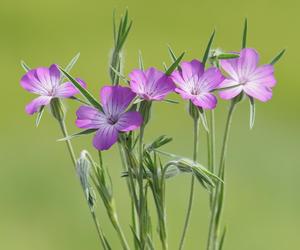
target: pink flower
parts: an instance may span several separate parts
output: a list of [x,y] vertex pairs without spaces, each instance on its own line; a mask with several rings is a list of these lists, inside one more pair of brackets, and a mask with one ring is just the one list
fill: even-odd
[[194,60],[190,62],[183,62],[181,65],[181,69],[173,72],[171,76],[173,80],[178,86],[175,91],[180,94],[183,99],[187,99],[191,100],[194,105],[206,109],[214,109],[217,103],[217,99],[211,92],[217,88],[224,79],[219,69],[214,67],[204,70],[204,66],[199,60]]
[[[70,82],[66,82],[62,84],[60,84],[61,73],[57,65],[53,64],[49,68],[43,67],[36,68],[29,71],[22,77],[20,83],[23,88],[29,92],[39,95],[39,96],[29,103],[26,107],[26,112],[31,115],[39,111],[42,106],[48,105],[53,98],[69,98],[80,92]],[[77,80],[81,85],[85,87],[86,85],[82,80],[78,79]]]
[[145,71],[143,71],[138,69],[134,70],[129,74],[130,80],[130,86],[131,90],[137,94],[141,98],[147,100],[153,100],[160,101],[164,99],[166,95],[174,91],[175,86],[171,79],[167,75],[160,71],[152,67]]
[[139,128],[143,120],[139,112],[131,111],[126,111],[129,105],[136,95],[128,87],[114,86],[104,86],[101,90],[100,95],[103,108],[103,112],[93,107],[87,106],[82,106],[76,111],[77,117],[76,124],[79,128],[90,129],[96,129],[97,131],[94,137],[93,142],[94,147],[100,150],[106,150],[108,149],[117,142],[119,132],[128,132]]
[[240,51],[240,57],[235,59],[221,60],[220,62],[222,69],[228,73],[229,77],[223,81],[219,88],[224,88],[233,86],[238,85],[238,86],[224,90],[219,93],[221,98],[226,99],[231,99],[243,92],[252,97],[264,102],[268,101],[272,96],[272,87],[274,87],[276,83],[276,80],[274,76],[274,69],[272,65],[266,65],[258,66],[259,56],[257,52],[253,49],[249,48],[246,48]]

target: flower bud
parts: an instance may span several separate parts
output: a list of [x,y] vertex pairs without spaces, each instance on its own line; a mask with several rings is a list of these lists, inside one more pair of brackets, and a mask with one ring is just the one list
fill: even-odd
[[65,118],[65,109],[61,101],[57,98],[53,98],[50,103],[50,108],[51,112],[55,119],[57,119],[59,121],[63,121]]

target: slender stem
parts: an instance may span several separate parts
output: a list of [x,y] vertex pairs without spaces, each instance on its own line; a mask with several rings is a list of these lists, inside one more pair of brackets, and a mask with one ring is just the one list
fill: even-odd
[[[183,248],[184,243],[187,231],[189,225],[192,207],[193,203],[194,195],[194,188],[195,178],[196,177],[192,176],[190,189],[190,193],[188,205],[185,222],[183,231],[180,242],[179,249],[180,250]],[[193,156],[193,161],[195,162],[197,161],[198,145],[198,138],[199,122],[199,118],[194,118],[194,137]]]
[[104,234],[100,226],[95,213],[92,209],[91,212],[91,214],[95,225],[97,230],[98,235],[100,239],[103,249],[108,250],[109,250],[109,249],[106,242]]
[[144,228],[144,212],[145,205],[144,207],[144,202],[145,196],[144,198],[143,181],[143,145],[144,129],[144,125],[142,125],[140,129],[139,144],[139,174],[138,178],[139,192],[139,225],[140,237],[141,245],[142,249],[143,249],[145,245]]
[[[208,141],[207,146],[208,144],[208,164],[210,172],[216,174],[215,171],[215,117],[214,110],[211,110],[210,115],[210,126],[208,134],[207,132]],[[210,194],[210,205],[211,211],[212,209],[214,193],[213,190]]]
[[[73,149],[72,144],[70,140],[66,140],[67,147],[72,161],[74,166],[75,168],[76,166],[76,157]],[[67,130],[64,120],[60,120],[59,123],[60,126],[62,131],[63,135],[65,138],[68,137],[68,133]]]
[[[208,239],[207,246],[207,250],[217,250],[219,229],[220,224],[219,223],[222,211],[223,203],[224,186],[221,182],[218,182],[214,192],[214,197],[213,201],[212,212],[210,222]],[[233,114],[235,109],[236,103],[235,101],[232,101],[229,110],[226,122],[225,130],[224,134],[222,147],[219,167],[218,170],[218,176],[223,179],[225,172],[225,161],[227,149],[229,134],[232,121]]]
[[118,220],[117,216],[115,216],[114,221],[113,223],[116,230],[118,234],[121,241],[122,246],[124,250],[130,250],[130,248],[128,244],[125,236]]

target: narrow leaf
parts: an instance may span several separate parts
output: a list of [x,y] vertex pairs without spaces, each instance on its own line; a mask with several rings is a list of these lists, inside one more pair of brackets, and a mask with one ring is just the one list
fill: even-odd
[[285,53],[286,51],[286,49],[284,49],[278,53],[273,59],[270,63],[272,65],[273,65],[278,62]]
[[70,135],[68,136],[57,140],[58,142],[63,141],[67,141],[79,136],[90,134],[98,130],[96,129],[89,129],[82,131],[78,133],[76,133],[72,135]]
[[113,68],[112,64],[110,67],[115,74],[126,83],[129,84],[130,82],[124,75],[114,68]]
[[216,57],[220,60],[223,59],[230,59],[239,58],[239,54],[224,53],[221,54]]
[[170,75],[179,65],[180,62],[185,54],[185,52],[183,52],[176,60],[168,69],[165,73],[167,74],[165,75]]
[[172,60],[174,63],[177,59],[177,58],[174,52],[170,46],[168,46],[168,50]]
[[247,36],[248,28],[248,24],[247,17],[244,22],[243,36],[242,41],[242,47],[243,49],[246,48],[247,42]]
[[220,241],[219,246],[219,250],[222,250],[224,245],[225,238],[227,230],[227,229],[228,228],[224,227]]
[[169,99],[165,99],[161,101],[172,104],[179,104],[179,102],[174,100]]
[[70,75],[64,70],[60,67],[61,72],[67,77],[80,92],[90,103],[91,105],[100,110],[102,110],[102,106],[101,105],[87,90],[83,87]]
[[142,53],[139,49],[139,68],[144,71],[144,65],[142,55]]
[[[78,60],[80,56],[80,53],[77,53],[71,60],[65,68],[65,70],[67,73],[71,73],[69,72],[71,71],[73,67],[76,63]],[[64,74],[63,76],[62,74],[60,81],[61,82],[63,82],[65,78]]]
[[42,116],[44,112],[45,106],[42,106],[39,111],[37,115],[36,121],[35,125],[37,126],[35,127],[38,127],[41,120]]
[[202,124],[207,132],[209,132],[208,124],[205,111],[201,108],[199,108],[200,119],[201,119]]
[[29,72],[27,71],[31,70],[29,66],[22,60],[21,63],[22,68],[26,71],[24,72]]
[[214,30],[210,38],[205,51],[202,61],[203,65],[205,66],[206,63],[208,58],[211,47],[215,36],[215,30]]
[[250,105],[250,129],[252,129],[254,125],[255,119],[255,105],[254,98],[250,96],[249,95]]

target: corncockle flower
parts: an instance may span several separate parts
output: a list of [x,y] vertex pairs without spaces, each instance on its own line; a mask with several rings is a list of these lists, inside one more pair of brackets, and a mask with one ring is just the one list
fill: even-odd
[[133,111],[125,111],[136,95],[128,87],[114,86],[104,86],[100,92],[100,96],[103,107],[103,112],[91,106],[82,106],[76,111],[77,117],[76,124],[79,128],[90,129],[98,129],[94,137],[93,142],[94,147],[100,150],[108,150],[113,144],[117,142],[119,132],[128,132],[137,129],[142,123],[142,118],[139,112]]
[[177,88],[175,88],[175,91],[180,94],[183,99],[187,99],[191,101],[194,105],[205,109],[214,109],[217,103],[217,99],[211,92],[217,88],[224,79],[223,75],[219,69],[215,67],[212,67],[206,70],[205,71],[204,66],[199,60],[193,60],[190,62],[184,62],[181,64],[181,68],[173,72],[171,76],[174,82],[177,84]]
[[131,90],[137,94],[141,98],[148,101],[160,101],[164,99],[166,95],[174,91],[175,86],[171,78],[164,73],[152,67],[145,71],[138,69],[134,70],[129,74]]
[[[21,79],[20,83],[23,88],[29,92],[36,94],[41,96],[36,98],[32,101],[26,106],[26,112],[31,115],[39,111],[41,107],[45,106],[49,104],[53,98],[69,98],[80,92],[73,86],[72,82],[66,82],[60,85],[61,74],[59,69],[57,65],[53,64],[48,68],[44,67],[40,67],[35,69],[29,70]],[[86,85],[81,79],[77,79],[80,84],[85,87]]]
[[253,49],[249,48],[246,48],[240,51],[240,57],[235,59],[220,60],[220,64],[224,71],[228,73],[229,77],[223,81],[219,87],[222,88],[233,87],[219,92],[221,98],[226,99],[231,99],[243,92],[252,97],[264,102],[268,101],[272,96],[272,87],[274,87],[276,83],[276,80],[274,76],[274,69],[272,65],[266,65],[258,66],[259,56],[257,52]]

